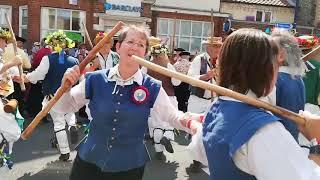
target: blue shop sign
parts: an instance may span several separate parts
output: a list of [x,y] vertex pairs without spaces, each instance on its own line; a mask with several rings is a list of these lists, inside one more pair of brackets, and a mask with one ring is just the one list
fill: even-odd
[[122,5],[107,3],[104,4],[104,8],[107,12],[107,10],[124,11],[131,12],[142,12],[142,8],[138,6],[136,6]]
[[275,27],[285,29],[295,29],[295,25],[296,27],[295,23],[291,24],[292,23],[277,23],[276,22]]

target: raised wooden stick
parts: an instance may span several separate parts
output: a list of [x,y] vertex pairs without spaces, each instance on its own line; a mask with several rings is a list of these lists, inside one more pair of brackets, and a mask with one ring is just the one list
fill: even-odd
[[175,11],[175,15],[173,24],[173,28],[172,43],[172,52],[171,50],[173,56],[174,53],[175,45],[176,28],[177,14],[179,12]]
[[[67,90],[71,87],[71,84],[68,80],[65,85],[60,87],[57,91],[55,95],[48,103],[37,115],[29,125],[24,131],[21,136],[22,139],[26,140],[31,134],[37,125],[39,124],[43,117],[45,117],[47,114],[56,103]],[[96,54],[106,43],[110,41],[113,36],[124,26],[124,22],[119,21],[106,37],[105,37],[95,46],[93,48],[86,57],[79,65],[80,71],[82,73],[86,66],[93,58]]]
[[[5,14],[6,21],[9,28],[9,30],[11,34],[12,38],[12,42],[15,56],[19,55],[18,54],[17,48],[17,44],[14,32],[13,31],[12,26],[10,22],[9,18],[7,14]],[[25,91],[26,89],[22,76],[23,75],[23,71],[22,64],[18,66],[19,74],[21,78],[21,82],[19,83],[20,85],[21,91]]]
[[304,125],[306,124],[306,120],[301,116],[293,112],[286,109],[280,107],[274,106],[270,104],[247,96],[233,91],[229,89],[203,81],[190,77],[181,73],[175,72],[168,69],[147,61],[141,58],[136,56],[131,57],[141,65],[147,68],[167,76],[175,78],[194,86],[213,91],[220,95],[226,96],[239,100],[243,102],[272,112],[273,113],[277,114],[292,120],[299,125]]
[[[211,9],[211,42],[208,43],[213,43],[214,31],[213,15],[213,9]],[[211,102],[213,102],[214,98],[214,94],[212,90],[211,92]],[[212,69],[215,68],[212,63],[213,62],[209,62],[210,66],[211,65],[210,69],[211,68],[210,70],[214,70]],[[210,81],[211,84],[213,84],[214,78],[211,78]]]
[[89,43],[91,49],[92,47],[93,49],[93,44],[88,33],[86,26],[82,20],[83,30],[84,28],[85,35]]
[[318,45],[318,46],[308,53],[301,58],[302,60],[306,61],[313,58],[319,54],[320,50],[320,45]]

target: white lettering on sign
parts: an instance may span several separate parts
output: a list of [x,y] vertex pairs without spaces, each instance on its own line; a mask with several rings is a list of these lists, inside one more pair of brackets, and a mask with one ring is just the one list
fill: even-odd
[[113,15],[132,16],[140,16],[141,11],[142,13],[141,0],[107,0],[105,4],[104,3],[104,8],[107,14]]

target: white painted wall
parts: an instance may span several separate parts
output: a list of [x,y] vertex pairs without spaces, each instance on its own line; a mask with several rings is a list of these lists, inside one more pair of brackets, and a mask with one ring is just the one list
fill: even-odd
[[213,9],[213,11],[218,12],[219,10],[220,4],[220,0],[156,0],[155,6],[159,6],[172,7],[189,9],[200,10],[211,11],[209,10]]

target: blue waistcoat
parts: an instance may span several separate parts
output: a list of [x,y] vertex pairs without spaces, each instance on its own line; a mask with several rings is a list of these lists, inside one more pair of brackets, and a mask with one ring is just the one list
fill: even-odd
[[210,180],[256,180],[255,177],[239,169],[234,163],[232,158],[236,151],[252,137],[256,132],[260,128],[271,122],[277,121],[278,118],[261,109],[239,102],[231,101],[227,101],[219,99],[217,102],[212,105],[203,125],[203,141],[208,160],[210,175]]
[[116,91],[114,91],[115,86],[115,82],[111,81],[109,83],[107,77],[110,70],[100,70],[93,73],[87,74],[85,89],[86,98],[90,100],[89,106],[93,120],[91,121],[89,134],[79,147],[78,152],[81,159],[97,166],[104,172],[116,172],[125,171],[143,166],[149,158],[145,148],[144,142],[144,133],[147,126],[150,110],[153,106],[158,95],[161,86],[159,82],[144,73],[142,85],[147,88],[150,94],[146,101],[142,104],[137,104],[134,102],[132,97],[134,88],[140,86],[135,82],[131,85],[121,86],[117,84]]
[[50,94],[54,94],[59,87],[60,87],[63,76],[65,72],[68,68],[72,67],[77,64],[78,64],[78,60],[75,58],[71,56],[69,56],[65,54],[64,59],[64,63],[62,64],[59,63],[59,53],[53,53],[49,55],[48,54],[49,64],[49,69],[43,82],[43,93],[45,96]]
[[[304,108],[306,100],[305,91],[305,87],[302,78],[299,76],[293,78],[292,75],[286,73],[280,72],[279,73],[276,85],[276,105],[287,109],[294,112],[299,113],[299,110],[304,110]],[[279,116],[281,120],[282,121],[280,121],[296,140],[297,141],[298,141],[298,137],[299,131],[297,126],[296,123],[281,116]]]

